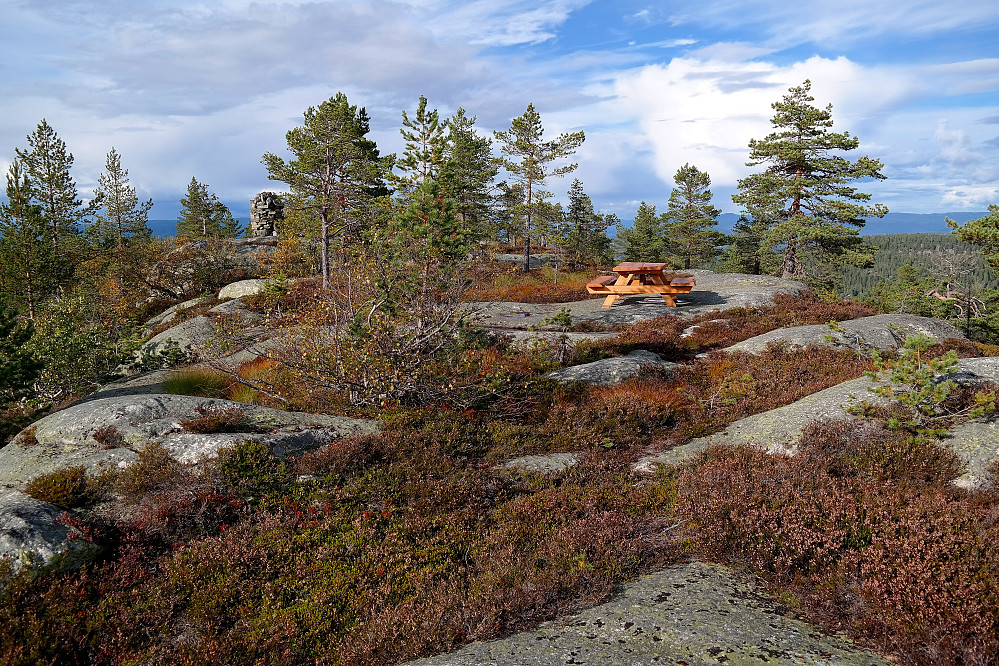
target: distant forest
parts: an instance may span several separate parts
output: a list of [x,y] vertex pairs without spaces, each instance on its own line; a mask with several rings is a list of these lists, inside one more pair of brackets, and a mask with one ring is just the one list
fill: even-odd
[[944,281],[951,275],[957,275],[961,284],[970,283],[974,292],[986,289],[999,289],[999,281],[988,266],[978,247],[961,242],[951,234],[921,233],[891,234],[864,236],[864,243],[879,248],[870,267],[864,269],[846,265],[840,269],[841,273],[840,291],[845,297],[864,298],[869,297],[878,283],[894,281],[900,268],[908,262],[917,270],[919,277]]

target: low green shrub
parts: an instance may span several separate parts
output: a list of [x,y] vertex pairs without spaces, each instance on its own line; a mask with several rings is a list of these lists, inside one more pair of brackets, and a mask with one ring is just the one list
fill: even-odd
[[165,491],[182,483],[186,478],[187,472],[182,464],[175,459],[168,449],[158,442],[151,442],[138,452],[138,459],[119,473],[114,486],[115,491],[131,502],[137,502],[147,496]]
[[88,492],[88,483],[84,467],[70,467],[38,476],[27,483],[25,487],[25,493],[35,499],[52,504],[62,509],[69,510],[81,507],[88,503],[90,496]]

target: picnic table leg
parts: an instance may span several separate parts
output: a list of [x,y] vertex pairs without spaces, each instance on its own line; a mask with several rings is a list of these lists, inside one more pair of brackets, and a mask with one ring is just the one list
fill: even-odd
[[613,294],[606,297],[603,302],[602,308],[608,308],[619,298],[619,294],[618,296]]
[[664,301],[668,306],[672,307],[676,307],[676,302],[674,296],[670,294],[661,294]]

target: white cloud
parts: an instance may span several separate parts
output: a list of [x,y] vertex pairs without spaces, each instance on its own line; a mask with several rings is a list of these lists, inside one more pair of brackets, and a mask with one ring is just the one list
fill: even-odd
[[984,186],[966,186],[950,188],[943,193],[940,202],[942,206],[962,210],[971,210],[982,209],[999,201],[999,187],[982,185]]

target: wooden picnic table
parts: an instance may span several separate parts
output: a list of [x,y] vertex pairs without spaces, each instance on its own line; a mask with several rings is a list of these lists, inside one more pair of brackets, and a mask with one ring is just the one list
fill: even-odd
[[675,294],[685,294],[690,292],[696,284],[692,277],[678,277],[666,282],[664,274],[666,263],[638,262],[624,262],[611,269],[617,274],[598,278],[587,284],[587,293],[600,295],[607,294],[602,307],[609,308],[620,296],[640,294],[660,294],[666,304],[670,307],[676,307]]

